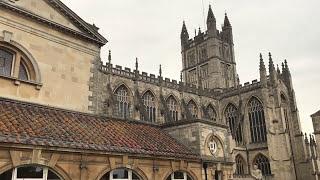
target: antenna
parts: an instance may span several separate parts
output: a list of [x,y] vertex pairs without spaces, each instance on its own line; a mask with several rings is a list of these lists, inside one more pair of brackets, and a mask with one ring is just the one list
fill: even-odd
[[204,0],[200,0],[202,1],[202,10],[203,16],[204,28],[206,28],[205,15],[205,9],[204,4]]

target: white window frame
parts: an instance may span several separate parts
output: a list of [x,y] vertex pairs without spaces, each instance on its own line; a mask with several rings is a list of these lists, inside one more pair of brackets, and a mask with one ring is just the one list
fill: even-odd
[[175,179],[174,177],[174,173],[177,173],[175,172],[174,171],[171,175],[171,180],[187,180],[187,174],[188,173],[184,172],[183,173],[184,178],[182,179]]
[[18,168],[14,168],[14,170],[12,172],[12,180],[47,180],[49,171],[50,170],[46,167],[42,167],[43,175],[43,177],[41,178],[17,178],[17,174],[19,166]]
[[[132,177],[133,171],[129,169],[117,169],[110,172],[109,180],[132,180]],[[113,174],[115,170],[116,172],[116,170],[124,170],[128,171],[128,179],[113,179]]]

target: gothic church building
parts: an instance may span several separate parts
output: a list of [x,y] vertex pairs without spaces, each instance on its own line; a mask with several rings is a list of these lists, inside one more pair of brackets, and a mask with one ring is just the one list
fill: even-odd
[[232,26],[226,14],[222,30],[217,29],[215,16],[210,5],[207,20],[207,29],[204,33],[200,30],[194,37],[190,37],[184,21],[181,36],[181,59],[183,67],[180,82],[163,77],[161,67],[157,76],[140,71],[137,60],[135,69],[125,68],[115,64],[110,51],[106,64],[100,59],[101,49],[108,41],[98,32],[99,28],[86,22],[82,19],[59,0],[0,0],[0,180],[7,180],[178,180],[247,180],[256,179],[256,171],[266,180],[317,180],[320,175],[317,144],[320,140],[320,112],[312,115],[316,135],[308,137],[302,133],[290,69],[286,60],[281,62],[282,68],[276,67],[271,53],[257,57],[257,66],[260,72],[260,79],[241,85],[237,73]]

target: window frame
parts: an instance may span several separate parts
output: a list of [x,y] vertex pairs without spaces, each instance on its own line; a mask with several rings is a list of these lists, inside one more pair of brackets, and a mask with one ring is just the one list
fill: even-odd
[[[58,177],[59,177],[60,180],[63,180],[62,176],[61,176],[52,170],[48,167],[37,165],[29,165],[25,166],[22,166],[14,168],[6,172],[12,172],[12,175],[11,180],[48,180],[48,176],[49,172],[55,173],[54,174]],[[20,178],[16,177],[18,176],[18,170],[19,168],[23,168],[24,167],[38,167],[42,168],[42,178]]]
[[[126,86],[122,84],[123,85],[121,85],[115,89],[114,93],[116,101],[116,108],[114,112],[115,115],[120,118],[127,119],[131,117],[131,100],[130,91]],[[124,92],[126,93],[123,93]]]
[[[13,56],[11,67],[11,69],[10,76],[4,75],[5,74],[0,74],[0,78],[5,78],[5,79],[14,81],[14,84],[18,86],[22,83],[26,84],[33,85],[35,86],[37,90],[40,90],[42,86],[40,72],[38,68],[38,66],[36,62],[30,53],[27,52],[22,46],[15,42],[9,42],[11,43],[5,42],[0,40],[0,49],[7,52],[12,54]],[[19,76],[20,68],[22,64],[23,64],[26,70],[28,78],[26,79],[20,79]]]
[[169,112],[168,111],[170,118],[172,118],[173,121],[178,121],[179,119],[179,107],[178,102],[174,96],[170,95],[167,99],[166,102]]

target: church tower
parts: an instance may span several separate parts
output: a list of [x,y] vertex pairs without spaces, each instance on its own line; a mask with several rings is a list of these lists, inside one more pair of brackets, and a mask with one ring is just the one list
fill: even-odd
[[184,80],[187,84],[191,84],[204,89],[222,89],[238,86],[238,79],[236,70],[236,66],[234,54],[232,27],[227,15],[226,13],[222,31],[217,30],[216,23],[216,19],[210,5],[207,18],[207,31],[203,32],[199,29],[195,34],[194,39],[189,39],[189,34],[185,22],[183,24],[181,35],[182,61],[183,67],[182,72]]

